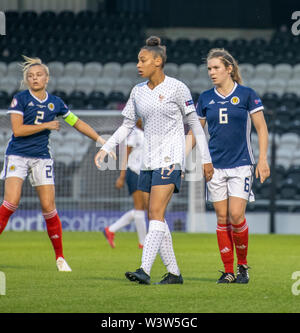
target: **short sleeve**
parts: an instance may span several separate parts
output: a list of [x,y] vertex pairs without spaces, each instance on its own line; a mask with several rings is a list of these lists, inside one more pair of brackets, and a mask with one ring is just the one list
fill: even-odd
[[206,110],[203,106],[203,96],[204,95],[200,94],[196,107],[196,112],[199,118],[201,119],[205,119],[206,117]]
[[189,89],[184,83],[180,82],[177,89],[177,102],[181,111],[183,115],[187,115],[190,113],[195,111],[195,108],[194,103],[192,98],[191,93]]
[[248,103],[247,107],[250,114],[263,110],[264,108],[261,100],[257,94],[253,89],[249,88],[249,92]]
[[63,118],[67,117],[68,116],[70,112],[68,106],[64,103],[62,99],[58,98],[58,101],[59,109],[57,113],[58,116],[63,116]]
[[126,118],[128,118],[135,121],[136,122],[138,118],[136,110],[135,97],[136,92],[137,90],[137,86],[135,86],[132,90],[130,94],[130,96],[122,112],[122,115]]
[[7,113],[9,114],[14,113],[23,115],[24,113],[24,106],[20,97],[16,96],[14,96],[8,109]]

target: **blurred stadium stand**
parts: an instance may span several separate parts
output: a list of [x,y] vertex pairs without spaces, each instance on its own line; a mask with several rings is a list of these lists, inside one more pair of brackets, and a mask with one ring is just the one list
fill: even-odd
[[[137,76],[136,65],[137,53],[145,41],[148,28],[155,26],[156,19],[148,16],[148,1],[142,11],[115,11],[108,6],[106,11],[98,11],[84,10],[76,12],[68,10],[57,12],[49,10],[38,13],[32,10],[6,12],[7,28],[6,36],[0,36],[0,109],[6,109],[13,95],[18,91],[22,74],[18,65],[22,60],[21,55],[40,57],[49,66],[51,78],[48,88],[50,92],[59,96],[73,109],[87,110],[122,110],[132,87],[142,80]],[[174,39],[163,37],[161,42],[167,46],[168,61],[165,68],[166,74],[179,78],[190,87],[195,102],[202,91],[211,87],[203,60],[212,47],[224,47],[238,60],[245,85],[250,86],[258,92],[266,108],[265,115],[270,130],[270,138],[274,137],[276,148],[276,163],[272,169],[272,176],[276,173],[276,197],[287,211],[297,211],[299,207],[296,202],[300,197],[300,63],[300,38],[293,35],[288,29],[276,26],[270,38],[255,37],[250,39],[242,38],[195,38],[179,37]],[[89,152],[88,147],[82,143],[80,152],[74,159],[75,152],[57,151],[57,169],[67,177],[62,177],[67,184],[60,185],[57,194],[66,197],[72,193],[60,192],[72,188],[70,176],[78,166],[79,156],[86,156]],[[258,200],[252,210],[267,210],[272,177],[262,185],[256,180],[254,184],[254,191]],[[258,141],[255,131],[252,136],[254,152],[258,153]],[[126,9],[125,2],[113,1],[120,8]],[[0,148],[3,149],[6,138],[4,133],[1,137]],[[64,157],[61,161],[59,155]]]

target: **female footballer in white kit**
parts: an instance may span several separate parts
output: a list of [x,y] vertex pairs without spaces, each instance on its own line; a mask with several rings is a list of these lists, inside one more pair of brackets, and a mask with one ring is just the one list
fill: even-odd
[[145,204],[148,210],[149,228],[145,241],[140,268],[133,272],[126,272],[125,276],[131,281],[136,281],[142,284],[150,284],[150,275],[151,269],[158,252],[168,272],[160,282],[160,284],[182,284],[183,280],[174,255],[171,233],[165,218],[165,212],[168,204],[173,194],[179,191],[181,182],[181,174],[185,166],[185,138],[183,120],[184,116],[196,137],[196,141],[201,153],[204,172],[207,180],[211,179],[213,168],[204,132],[198,121],[190,91],[185,84],[174,78],[169,77],[164,74],[163,68],[166,61],[166,47],[161,45],[158,37],[147,38],[146,45],[139,51],[137,68],[140,75],[148,80],[135,86],[132,90],[128,101],[122,113],[124,117],[123,123],[102,148],[95,157],[95,163],[99,168],[107,153],[126,138],[135,124],[138,118],[142,118],[144,130],[143,160],[139,180],[138,188],[143,192]]
[[[217,238],[221,257],[225,270],[217,282],[222,283],[249,283],[249,278],[247,261],[248,239],[248,227],[245,216],[247,202],[255,200],[251,189],[253,178],[253,167],[255,163],[252,152],[250,140],[251,126],[251,120],[257,132],[259,141],[259,157],[255,172],[256,178],[260,177],[261,184],[270,174],[269,166],[267,160],[268,138],[268,132],[263,113],[263,106],[260,99],[253,89],[241,85],[242,80],[236,60],[225,49],[212,49],[207,56],[207,66],[209,76],[215,88],[203,92],[199,98],[196,109],[202,126],[208,125],[209,141],[209,148],[214,167],[213,178],[207,184],[208,198],[213,204],[217,217]],[[237,254],[237,276],[234,275],[234,246]]]
[[10,117],[13,134],[6,149],[4,167],[0,178],[5,180],[4,200],[0,208],[0,234],[3,232],[11,215],[17,210],[20,199],[24,180],[28,176],[32,186],[36,189],[40,202],[43,216],[45,220],[48,234],[55,252],[57,270],[62,271],[72,271],[64,258],[62,242],[62,226],[56,209],[55,200],[53,161],[49,148],[49,137],[51,130],[59,130],[59,121],[54,119],[58,116],[62,116],[64,120],[78,131],[101,144],[106,143],[91,127],[71,112],[60,98],[48,93],[46,89],[49,78],[49,69],[39,58],[24,57],[25,61],[22,65],[23,71],[23,82],[29,89],[20,92],[15,95],[8,110]]
[[142,161],[144,134],[142,127],[142,122],[140,118],[134,128],[127,138],[126,155],[122,162],[122,166],[119,177],[116,181],[115,188],[121,189],[126,181],[129,193],[129,194],[133,199],[134,208],[128,211],[110,226],[104,229],[104,235],[112,248],[116,247],[115,246],[114,238],[117,231],[134,221],[139,241],[138,247],[143,249],[144,242],[146,235],[146,224],[144,206],[143,195],[142,191],[138,190],[138,179],[140,172]]

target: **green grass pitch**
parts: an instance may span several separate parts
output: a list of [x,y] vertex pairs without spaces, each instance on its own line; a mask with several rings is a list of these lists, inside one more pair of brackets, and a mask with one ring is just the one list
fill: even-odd
[[[292,286],[298,281],[292,279],[293,272],[300,271],[300,235],[250,235],[248,260],[250,267],[250,283],[246,285],[217,285],[216,281],[221,274],[222,266],[217,248],[216,235],[207,234],[173,233],[174,247],[178,263],[184,279],[184,285],[141,285],[128,281],[123,274],[129,270],[134,270],[140,266],[142,251],[137,248],[137,237],[135,233],[116,233],[116,249],[110,248],[102,233],[92,232],[67,232],[63,233],[65,258],[73,269],[71,273],[58,272],[56,268],[54,254],[46,232],[4,232],[0,239],[0,271],[5,273],[6,281],[6,294],[0,297],[0,313],[212,313],[299,313],[300,296],[292,294]],[[166,271],[158,255],[151,272],[151,282],[157,282]],[[297,284],[293,289],[298,290]]]

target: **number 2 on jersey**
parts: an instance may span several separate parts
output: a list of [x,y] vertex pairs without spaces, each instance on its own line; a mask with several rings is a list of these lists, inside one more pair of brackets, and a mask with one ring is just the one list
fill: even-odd
[[219,123],[222,124],[228,124],[228,117],[227,108],[220,108],[219,111]]
[[37,111],[37,115],[35,119],[34,124],[39,125],[37,124],[41,124],[43,123],[39,121],[44,119],[44,111]]

